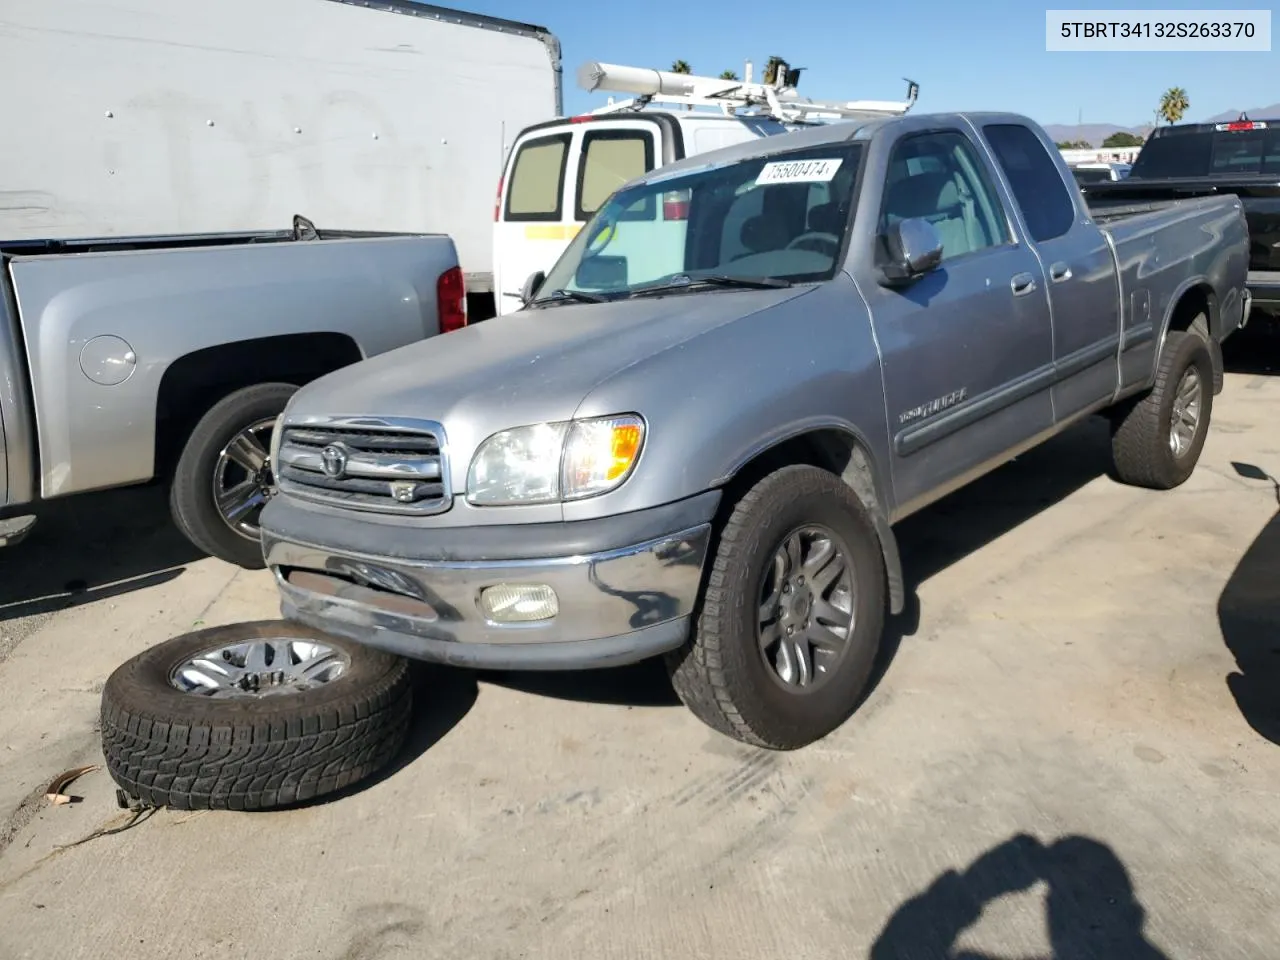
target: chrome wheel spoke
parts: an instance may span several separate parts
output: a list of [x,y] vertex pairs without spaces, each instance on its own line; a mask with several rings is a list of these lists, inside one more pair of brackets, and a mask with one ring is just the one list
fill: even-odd
[[811,577],[814,590],[820,594],[827,592],[841,575],[845,572],[846,564],[843,556],[833,548],[832,554],[825,564]]
[[241,467],[248,473],[256,474],[266,466],[269,456],[267,449],[258,439],[255,434],[249,431],[244,431],[235,438],[224,451],[224,455]]
[[813,614],[814,621],[843,633],[847,631],[852,622],[851,614],[842,610],[825,600],[817,600],[814,605]]
[[761,651],[765,652],[782,638],[783,634],[780,624],[775,621],[769,625],[761,624],[759,631],[759,643]]
[[267,497],[257,483],[252,481],[245,481],[221,493],[218,502],[219,511],[226,519],[234,523],[240,521],[254,510],[266,504]]
[[1199,375],[1194,370],[1190,370],[1183,378],[1179,388],[1178,397],[1179,402],[1185,407],[1194,400],[1198,399],[1200,380]]
[[786,540],[784,547],[786,560],[786,567],[785,576],[790,577],[796,575],[802,568],[800,539],[798,535],[794,534]]
[[813,676],[812,660],[808,644],[801,638],[787,638],[780,644],[776,661],[776,665],[779,677],[787,684],[797,686],[808,686]]
[[814,647],[824,651],[838,651],[846,644],[843,636],[818,623],[813,623],[806,629],[804,636],[805,640]]

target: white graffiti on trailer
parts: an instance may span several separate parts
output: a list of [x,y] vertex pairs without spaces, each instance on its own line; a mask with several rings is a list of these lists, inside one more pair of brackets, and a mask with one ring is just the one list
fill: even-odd
[[357,228],[363,223],[400,223],[404,229],[422,229],[438,215],[426,181],[431,166],[427,143],[401,143],[395,122],[373,99],[355,91],[334,91],[318,101],[285,96],[266,109],[248,100],[232,106],[168,91],[131,99],[116,116],[120,134],[103,144],[103,165],[116,182],[145,180],[149,193],[162,189],[184,227],[193,231],[280,228],[293,213],[303,213],[319,223]]

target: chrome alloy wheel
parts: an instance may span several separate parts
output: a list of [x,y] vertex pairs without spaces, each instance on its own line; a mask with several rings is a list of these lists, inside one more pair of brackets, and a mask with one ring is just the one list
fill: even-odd
[[757,636],[761,653],[771,676],[788,690],[801,693],[811,692],[824,685],[849,647],[855,621],[856,584],[846,549],[832,530],[813,523],[791,532],[777,548],[761,584]]
[[303,692],[332,682],[345,674],[350,666],[350,658],[343,652],[323,643],[292,638],[263,638],[211,648],[181,663],[170,674],[170,684],[185,693],[216,699],[255,699],[268,696]]

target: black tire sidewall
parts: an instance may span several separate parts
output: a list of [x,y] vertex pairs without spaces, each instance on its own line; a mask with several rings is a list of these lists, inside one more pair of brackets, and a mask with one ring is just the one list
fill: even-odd
[[[771,486],[748,514],[747,536],[737,544],[726,585],[729,601],[722,610],[723,662],[731,686],[742,694],[734,703],[749,728],[774,731],[767,739],[790,743],[808,742],[840,724],[853,711],[873,669],[882,634],[885,593],[883,560],[873,526],[860,504],[839,478],[815,468],[786,468],[764,481]],[[777,548],[792,531],[809,524],[820,524],[834,533],[854,570],[856,621],[848,646],[833,675],[818,689],[800,694],[789,691],[770,675],[771,668],[759,651],[757,637],[760,584]],[[791,493],[800,470],[822,473],[830,480],[820,492]]]
[[213,556],[243,567],[258,569],[264,567],[260,543],[231,528],[222,517],[213,496],[213,475],[221,451],[239,433],[253,423],[278,416],[299,387],[286,383],[268,383],[245,388],[228,395],[203,416],[187,440],[172,478],[171,505],[175,521],[184,534],[196,545]]
[[[110,724],[115,710],[154,721],[196,726],[230,727],[286,724],[300,717],[327,712],[346,702],[363,701],[367,691],[375,691],[406,667],[400,658],[341,638],[324,635],[288,621],[258,621],[204,629],[167,640],[129,659],[112,673],[103,689],[103,725]],[[195,655],[222,645],[267,638],[286,638],[319,642],[341,650],[351,661],[345,673],[334,680],[305,691],[248,699],[213,699],[180,691],[169,681],[174,670]]]

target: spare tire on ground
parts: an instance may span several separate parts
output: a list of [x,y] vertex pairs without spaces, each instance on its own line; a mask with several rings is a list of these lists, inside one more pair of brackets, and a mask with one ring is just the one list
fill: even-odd
[[404,745],[411,717],[412,689],[407,660],[287,621],[247,622],[205,629],[172,638],[132,658],[112,673],[102,693],[101,739],[108,771],[126,797],[150,806],[184,809],[261,810],[318,798],[359,782],[387,764]]

